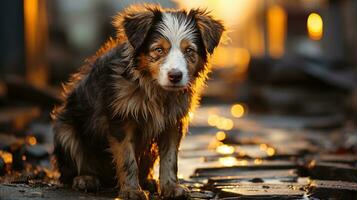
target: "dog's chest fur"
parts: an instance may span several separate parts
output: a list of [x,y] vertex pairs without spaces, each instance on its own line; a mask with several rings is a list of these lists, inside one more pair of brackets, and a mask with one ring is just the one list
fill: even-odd
[[190,107],[190,96],[187,91],[183,92],[168,92],[161,89],[156,86],[146,84],[154,84],[141,79],[133,82],[120,78],[115,88],[114,99],[111,105],[114,114],[119,116],[120,118],[133,119],[145,136],[151,138],[155,137],[162,132],[168,127],[177,126],[182,119],[187,115]]

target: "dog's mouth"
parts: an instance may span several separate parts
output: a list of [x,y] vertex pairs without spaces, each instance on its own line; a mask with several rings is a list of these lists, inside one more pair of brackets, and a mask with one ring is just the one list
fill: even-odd
[[186,89],[186,86],[178,85],[166,85],[161,87],[163,87],[163,89],[171,91],[178,91]]

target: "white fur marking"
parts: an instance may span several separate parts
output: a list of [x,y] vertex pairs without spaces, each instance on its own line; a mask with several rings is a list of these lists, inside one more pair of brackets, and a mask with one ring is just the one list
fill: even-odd
[[187,18],[182,19],[182,21],[179,20],[178,17],[170,13],[164,13],[163,16],[162,20],[162,24],[160,24],[159,29],[160,33],[166,37],[170,42],[173,47],[175,47],[175,46],[179,48],[182,40],[185,39],[193,41],[195,39],[195,35],[194,34],[195,28],[194,24],[190,22]]
[[172,48],[167,56],[165,61],[161,67],[160,66],[159,79],[159,83],[162,85],[170,85],[169,81],[168,80],[168,72],[173,69],[177,69],[182,72],[183,76],[181,81],[177,84],[183,86],[187,84],[188,82],[188,73],[187,64],[183,54],[180,50],[179,48]]
[[179,17],[170,13],[164,13],[162,18],[163,22],[159,26],[159,30],[162,35],[168,39],[171,44],[171,48],[167,56],[165,61],[160,69],[159,78],[159,84],[162,85],[167,86],[171,85],[168,79],[168,72],[173,69],[177,69],[181,71],[183,75],[182,79],[177,85],[181,86],[185,86],[189,80],[188,67],[184,56],[181,50],[180,45],[182,40],[184,39],[192,41],[196,38],[194,33],[195,29],[195,25],[186,18],[179,19]]

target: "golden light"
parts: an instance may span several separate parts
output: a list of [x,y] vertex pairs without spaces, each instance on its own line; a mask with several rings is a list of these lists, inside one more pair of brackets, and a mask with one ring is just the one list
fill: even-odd
[[258,158],[254,160],[254,164],[259,165],[263,163],[263,160],[262,159],[258,159]]
[[275,153],[275,149],[271,147],[269,147],[266,151],[268,156],[273,156]]
[[244,166],[248,164],[248,161],[246,160],[237,160],[237,165],[239,165]]
[[238,75],[243,74],[248,71],[247,70],[250,62],[251,57],[249,52],[247,49],[243,48],[221,46],[219,46],[215,51],[214,58],[213,56],[212,63],[216,66],[222,68],[226,67],[230,67],[234,66]]
[[233,166],[238,164],[238,160],[234,157],[220,157],[222,158],[218,158],[220,159],[218,160],[220,164],[224,165],[222,166],[229,166],[227,167],[232,166]]
[[322,38],[323,34],[323,22],[322,18],[319,14],[315,13],[311,13],[308,17],[307,22],[307,28],[309,37],[313,40],[319,40]]
[[207,8],[208,11],[211,11],[211,14],[216,17],[219,17],[219,19],[223,20],[227,27],[231,27],[235,25],[240,26],[254,13],[256,7],[260,0],[193,0],[175,0],[179,7],[188,9],[195,8]]
[[232,120],[231,119],[227,119],[227,118],[222,117],[220,118],[219,119],[216,125],[216,126],[218,129],[227,130],[231,130],[233,128],[234,124]]
[[177,177],[179,179],[183,179],[185,177],[181,174],[178,174]]
[[227,145],[223,144],[224,145],[217,146],[216,151],[217,152],[220,154],[226,155],[233,154],[235,152],[235,148],[232,146]]
[[1,156],[6,164],[11,164],[13,162],[13,158],[11,153],[5,151],[1,151],[0,149],[0,158]]
[[194,113],[193,112],[189,112],[188,116],[189,114],[189,119],[191,122],[194,118]]
[[263,152],[264,151],[268,148],[268,145],[266,144],[260,144],[260,148]]
[[218,131],[216,134],[216,139],[220,141],[224,140],[226,137],[226,133],[222,131]]
[[283,56],[284,55],[287,24],[287,15],[285,11],[281,6],[277,5],[274,5],[269,8],[268,9],[267,14],[267,18],[268,40],[268,47],[269,55],[274,58],[279,58]]
[[242,150],[239,150],[238,153],[239,156],[244,157],[246,154],[246,152]]
[[48,79],[48,71],[46,58],[45,54],[47,50],[48,36],[47,8],[46,1],[34,0],[23,0],[24,16],[25,49],[26,59],[26,77],[28,81],[35,85],[39,87],[45,87]]
[[316,166],[316,160],[312,160],[308,165],[309,168],[312,168]]
[[233,129],[234,125],[234,122],[230,119],[213,114],[210,114],[208,117],[207,121],[210,126],[215,126],[219,129],[225,130],[229,130]]
[[211,126],[217,126],[215,125],[219,122],[220,118],[219,116],[212,114],[213,115],[209,115],[208,118],[208,124]]
[[224,131],[225,130],[229,130],[233,129],[234,125],[233,121],[231,119],[227,119],[226,122]]
[[[182,0],[174,0],[180,8],[186,9],[199,8],[207,9],[213,17],[223,21],[227,31],[223,34],[222,41],[224,45],[220,45],[215,50],[215,52],[212,58],[212,66],[223,68],[233,68],[237,78],[244,78],[246,74],[251,58],[251,50],[254,52],[264,52],[261,47],[265,42],[259,38],[263,38],[262,30],[255,30],[259,26],[254,17],[258,11],[261,1],[257,0]],[[244,41],[234,44],[233,40],[247,36],[249,38]],[[252,49],[251,46],[257,47]],[[255,23],[252,23],[253,19]]]
[[231,111],[232,116],[235,116],[233,117],[239,118],[243,116],[245,112],[244,109],[244,107],[240,104],[236,104],[232,106]]
[[236,55],[238,59],[236,65],[236,72],[240,75],[245,74],[247,72],[248,68],[251,58],[250,52],[247,49],[243,48],[238,48],[237,51]]
[[37,139],[33,136],[27,136],[26,139],[27,143],[31,145],[33,145],[37,144]]

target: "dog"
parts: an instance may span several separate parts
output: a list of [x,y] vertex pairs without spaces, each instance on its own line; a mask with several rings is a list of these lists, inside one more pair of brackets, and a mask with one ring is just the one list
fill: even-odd
[[78,72],[71,76],[69,82],[64,85],[64,103],[52,111],[54,136],[54,153],[60,174],[60,182],[80,190],[95,190],[100,187],[117,185],[119,189],[119,197],[125,199],[148,199],[146,190],[156,182],[153,178],[153,166],[158,157],[160,166],[157,190],[163,198],[186,198],[189,191],[178,183],[177,172],[177,157],[181,138],[187,133],[189,114],[198,104],[200,91],[210,70],[208,62],[210,56],[219,43],[221,36],[225,29],[222,22],[213,18],[209,13],[202,9],[182,10],[163,9],[158,5],[133,5],[114,17],[113,24],[117,31],[116,38],[108,40],[96,54],[88,59]]

